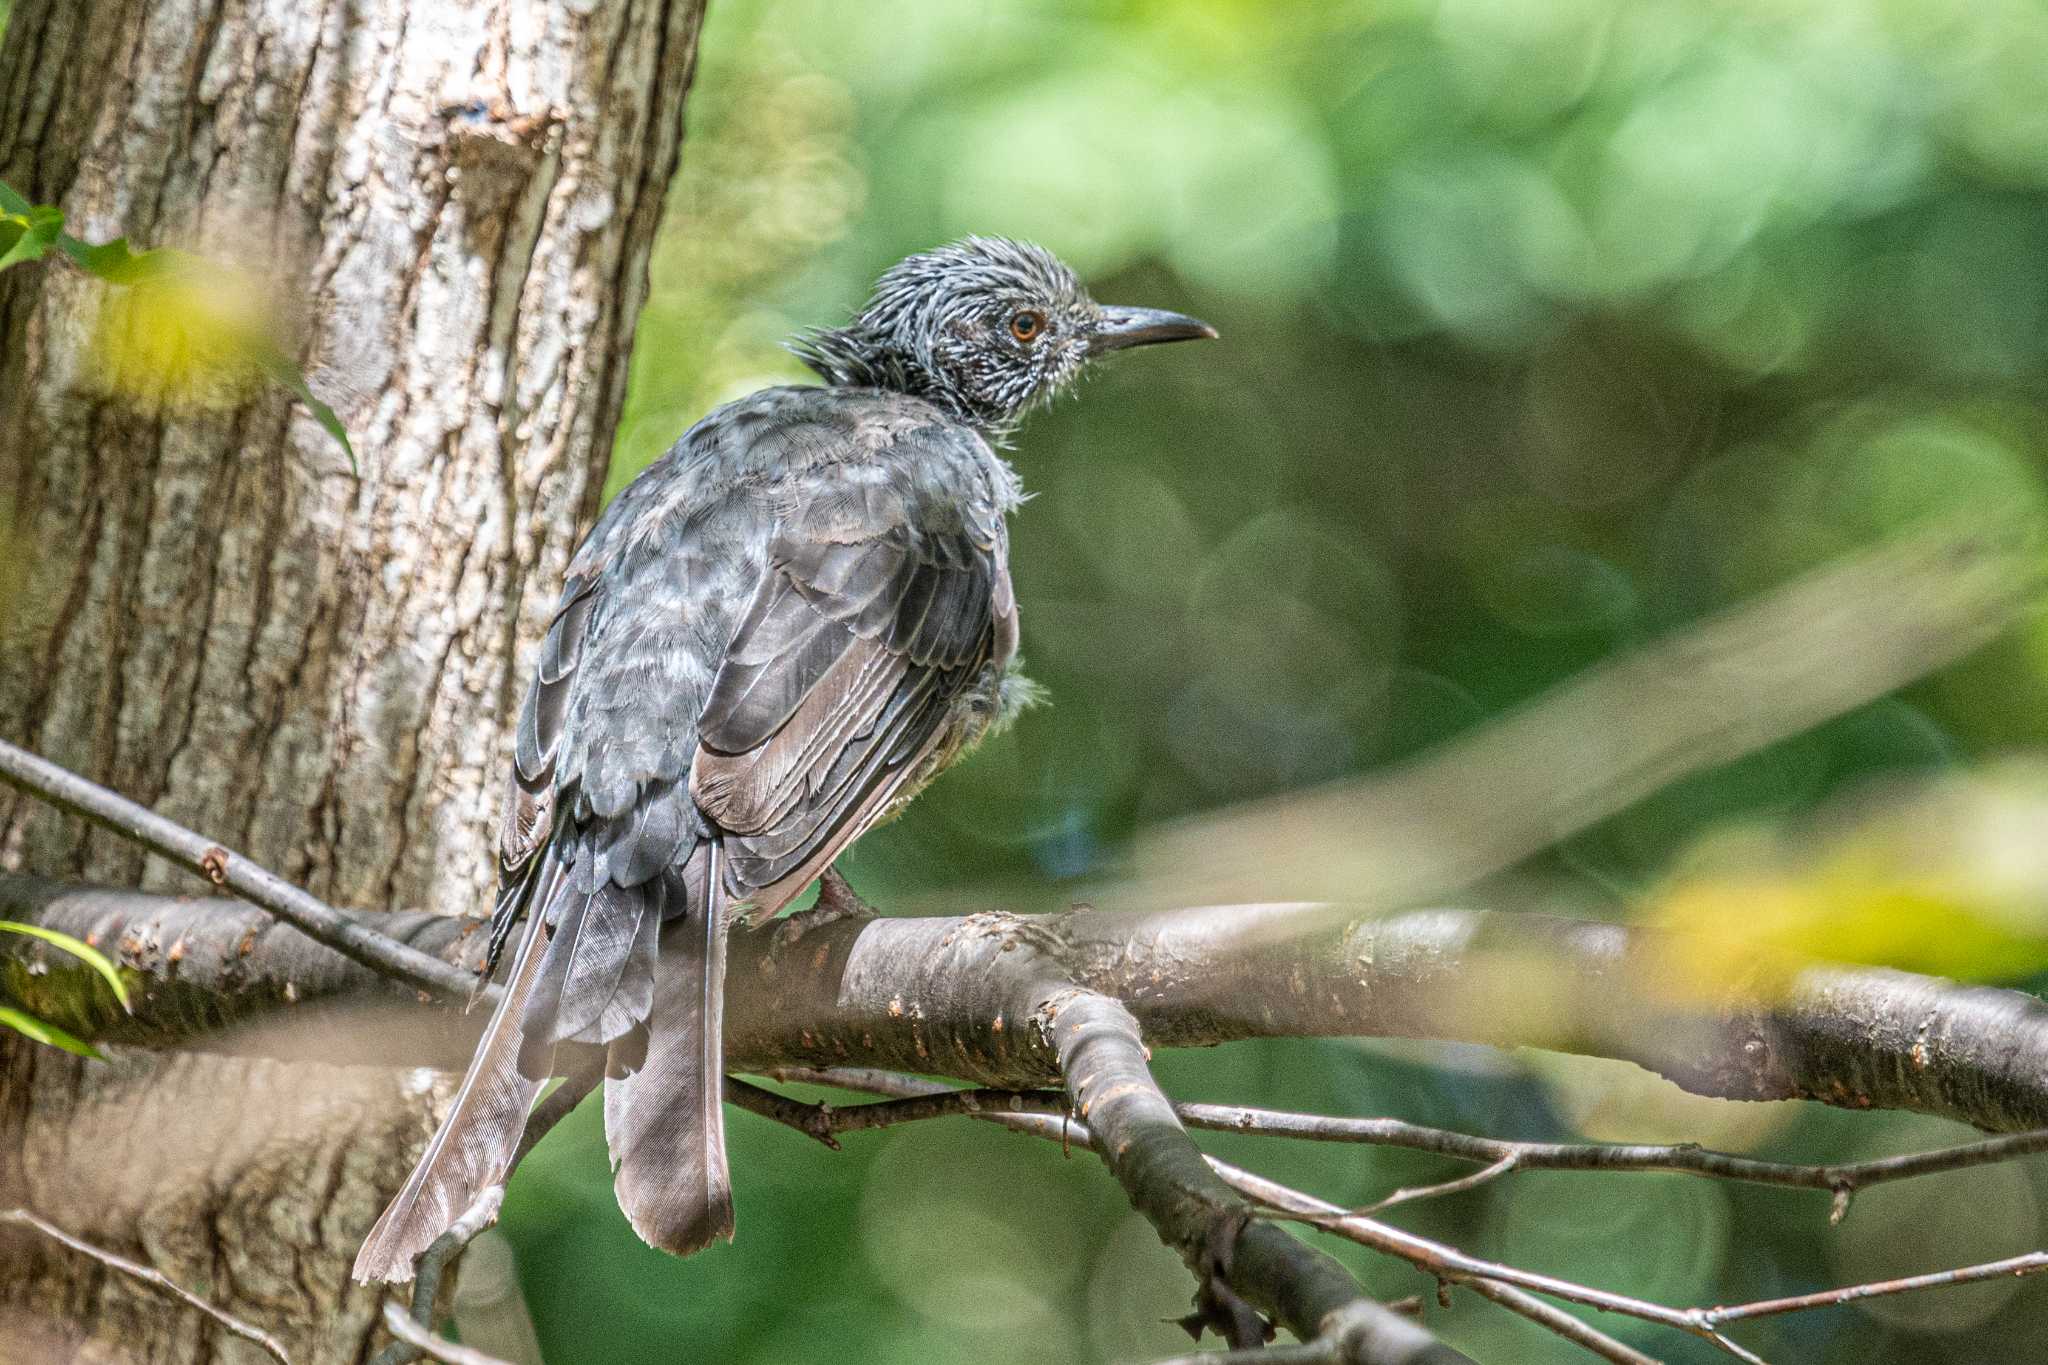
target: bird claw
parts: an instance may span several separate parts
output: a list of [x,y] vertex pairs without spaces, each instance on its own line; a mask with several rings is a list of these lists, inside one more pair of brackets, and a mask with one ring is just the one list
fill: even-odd
[[814,906],[784,917],[777,926],[776,945],[778,949],[792,948],[807,934],[843,919],[868,919],[876,917],[877,912],[857,895],[841,873],[829,865],[819,878],[819,893]]

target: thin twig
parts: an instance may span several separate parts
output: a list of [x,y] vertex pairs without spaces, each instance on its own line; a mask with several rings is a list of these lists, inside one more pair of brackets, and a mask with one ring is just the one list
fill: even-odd
[[1519,1289],[1486,1279],[1465,1281],[1467,1288],[1553,1332],[1614,1365],[1664,1365],[1661,1361],[1602,1332],[1569,1313]]
[[841,1150],[841,1145],[835,1135],[838,1110],[830,1105],[800,1101],[728,1075],[724,1081],[724,1096],[727,1102],[792,1128],[818,1141],[832,1150]]
[[1181,1103],[1176,1110],[1188,1127],[1218,1131],[1246,1132],[1311,1140],[1393,1146],[1489,1164],[1514,1157],[1516,1170],[1680,1173],[1750,1183],[1843,1193],[1898,1180],[1978,1166],[2048,1151],[2048,1129],[2039,1129],[1922,1152],[1840,1164],[1798,1164],[1759,1159],[1707,1149],[1695,1144],[1618,1144],[1533,1142],[1489,1138],[1383,1118],[1328,1117],[1241,1106]]
[[[1174,1102],[1174,1112],[1189,1128],[1329,1142],[1390,1146],[1487,1164],[1487,1169],[1455,1180],[1398,1192],[1361,1213],[1373,1212],[1421,1197],[1453,1193],[1516,1171],[1544,1170],[1625,1173],[1673,1173],[1845,1195],[1884,1183],[1991,1164],[2048,1151],[2048,1128],[1940,1148],[1850,1163],[1799,1164],[1760,1159],[1704,1148],[1696,1144],[1619,1144],[1535,1142],[1484,1137],[1392,1119],[1327,1116],[1243,1106]],[[944,1088],[927,1093],[856,1106],[827,1106],[832,1134],[952,1115],[983,1117],[989,1112],[1058,1114],[1066,1111],[1066,1098],[1058,1092]],[[888,1093],[881,1083],[901,1074],[878,1069],[782,1067],[767,1073],[778,1081],[829,1086],[871,1093]]]
[[406,1315],[395,1302],[387,1302],[384,1307],[384,1321],[391,1333],[417,1352],[447,1365],[509,1365],[501,1359],[442,1338],[423,1327]]
[[[1719,1330],[1732,1322],[1840,1305],[1875,1297],[2048,1271],[2048,1252],[2038,1252],[1937,1272],[1769,1300],[1710,1308],[1674,1308],[1484,1260],[1341,1208],[1212,1157],[1208,1163],[1233,1187],[1282,1214],[1400,1258],[1443,1280],[1466,1284],[1519,1312],[1531,1306],[1527,1297],[1489,1291],[1520,1289],[1646,1320],[1703,1337],[1729,1354],[1754,1365],[1760,1358]],[[2038,1151],[2037,1133],[1846,1166],[1802,1168],[1869,1184]],[[936,1083],[867,1068],[786,1069],[777,1078],[894,1095],[941,1097],[950,1091]],[[1046,1115],[980,1107],[951,1110],[1051,1137],[1058,1124]],[[1597,1332],[1601,1344],[1573,1335],[1572,1339],[1610,1360],[1637,1365],[1645,1356]],[[1525,1313],[1559,1331],[1566,1320],[1589,1333],[1594,1329],[1553,1309],[1546,1317]],[[1278,1119],[1319,1121],[1310,1116],[1280,1114]],[[1077,1127],[1073,1139],[1087,1144],[1091,1137]],[[1233,1129],[1267,1131],[1234,1123]]]
[[[1492,1286],[1505,1292],[1486,1296],[1618,1365],[1661,1365],[1657,1361],[1537,1299],[1505,1286]],[[942,1098],[953,1091],[939,1082],[874,1068],[780,1068],[770,1074],[779,1080],[817,1084],[902,1098]],[[1094,1138],[1087,1126],[1064,1113],[1058,1115],[991,1106],[958,1112],[1053,1142],[1073,1141],[1094,1150]],[[1208,1165],[1230,1183],[1236,1169],[1209,1156]],[[803,1118],[795,1116],[782,1120],[802,1129]],[[1314,1203],[1311,1197],[1290,1191],[1306,1203]],[[1271,1189],[1286,1189],[1266,1182]]]
[[2008,1277],[2024,1277],[2048,1271],[2048,1252],[2036,1252],[1949,1270],[1805,1294],[1696,1311],[1710,1325],[1840,1305],[1877,1297]]
[[407,1322],[415,1331],[411,1334],[392,1329],[398,1339],[375,1357],[371,1365],[410,1365],[425,1355],[435,1355],[434,1348],[421,1342],[421,1336],[433,1342],[434,1306],[445,1271],[467,1246],[495,1220],[505,1192],[502,1182],[485,1188],[462,1215],[421,1253],[416,1264],[409,1318],[402,1314],[395,1303],[387,1303],[385,1311],[387,1322],[395,1318]]
[[234,1316],[174,1282],[155,1269],[85,1242],[26,1209],[17,1207],[0,1213],[0,1221],[29,1227],[64,1246],[123,1274],[171,1295],[210,1318],[234,1335],[254,1343],[284,1365],[291,1365],[290,1358],[282,1344],[272,1335]]
[[1400,1188],[1373,1204],[1352,1211],[1360,1215],[1371,1215],[1405,1203],[1463,1192],[1487,1183],[1516,1169],[1519,1158],[1512,1152],[1492,1164],[1460,1178],[1424,1185]]
[[[495,1221],[505,1190],[503,1182],[486,1188],[456,1222],[433,1241],[419,1257],[415,1269],[409,1320],[420,1333],[431,1335],[435,1304],[445,1272],[476,1237]],[[532,1110],[505,1174],[507,1178],[545,1136],[603,1081],[602,1056],[594,1053],[579,1059],[566,1076]],[[433,1352],[413,1337],[394,1332],[399,1339],[377,1355],[371,1365],[408,1365]],[[386,1314],[397,1310],[390,1304]]]
[[248,859],[102,786],[9,742],[0,741],[0,779],[138,844],[262,908],[317,941],[375,971],[434,994],[457,1000],[466,999],[477,983],[473,975],[383,934],[357,917],[337,909]]
[[601,1084],[604,1075],[602,1054],[595,1054],[572,1067],[555,1088],[533,1108],[507,1171],[507,1178],[547,1134]]
[[1466,1283],[1482,1279],[1649,1321],[1700,1336],[1740,1359],[1755,1362],[1755,1357],[1721,1333],[1716,1325],[1701,1316],[1701,1310],[1679,1309],[1486,1260],[1370,1218],[1354,1216],[1336,1206],[1212,1157],[1211,1163],[1229,1184],[1275,1211],[1275,1215],[1307,1223],[1408,1262],[1443,1282]]

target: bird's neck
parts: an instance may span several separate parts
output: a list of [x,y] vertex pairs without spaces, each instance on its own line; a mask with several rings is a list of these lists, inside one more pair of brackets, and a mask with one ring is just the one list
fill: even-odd
[[839,329],[814,329],[791,341],[788,348],[830,386],[876,388],[911,395],[930,403],[991,440],[1002,440],[1016,420],[1011,414],[986,411],[921,361],[858,325]]

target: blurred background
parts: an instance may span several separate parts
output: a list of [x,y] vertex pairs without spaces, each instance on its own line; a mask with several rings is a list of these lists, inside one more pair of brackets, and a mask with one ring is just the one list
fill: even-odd
[[[614,490],[715,403],[806,375],[778,344],[799,327],[841,321],[900,255],[973,231],[1031,237],[1064,256],[1104,300],[1184,308],[1217,324],[1221,343],[1133,356],[1024,429],[1012,457],[1036,494],[1012,530],[1027,661],[1053,698],[844,864],[863,893],[892,912],[1112,902],[1119,857],[1145,823],[1388,765],[1513,708],[1588,666],[1930,516],[2035,519],[2048,466],[2048,11],[2034,0],[1382,0],[1361,3],[716,0],[707,23],[683,158],[637,344]],[[543,1144],[511,1189],[505,1221],[548,1361],[1140,1361],[1179,1351],[1191,1283],[1092,1158],[965,1121],[851,1135],[838,1155],[744,1113],[732,1114],[740,1239],[685,1264],[642,1248],[614,1209],[597,1114],[588,1107]],[[1670,790],[1517,871],[1518,907],[1629,919],[1658,913],[1674,871],[1761,833],[1796,900],[1804,861],[1882,869],[1888,836],[1847,816],[1876,784],[1992,810],[2006,851],[2044,848],[2043,783],[2024,755],[2048,738],[2048,633],[2031,628],[1900,694]],[[1825,1197],[1667,1177],[1525,1174],[1393,1216],[1476,1253],[1680,1305],[1761,1297],[2005,1256],[2041,1245],[2048,1169],[2038,1160],[1876,1189],[1832,1230]],[[1253,1044],[1156,1059],[1176,1096],[1404,1118],[1505,1137],[1691,1140],[1789,1159],[1853,1159],[1966,1137],[1936,1121],[1695,1100],[1629,1066],[1421,1044]],[[2048,1284],[2011,1280],[1752,1325],[1741,1337],[1773,1361],[2003,1362],[2035,1357],[2048,1333]],[[1983,888],[1974,864],[1939,868],[1904,902],[1833,874],[1816,922],[1885,913],[1882,960],[1917,961],[1981,907],[2041,914],[2040,878]],[[1471,1169],[1414,1154],[1202,1137],[1209,1150],[1347,1204]],[[1432,1323],[1479,1360],[1539,1364],[1587,1357],[1466,1293]],[[1946,970],[2011,982],[2040,967],[2038,924],[2022,915],[2019,945],[1942,958]],[[1692,1338],[1607,1318],[1601,1326],[1672,1362],[1723,1358]],[[1406,1267],[1335,1245],[1388,1298],[1434,1290]]]

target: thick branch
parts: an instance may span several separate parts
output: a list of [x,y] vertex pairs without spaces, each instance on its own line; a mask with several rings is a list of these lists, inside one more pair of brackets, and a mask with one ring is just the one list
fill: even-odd
[[[728,981],[728,1055],[737,1070],[870,1064],[1012,1089],[1059,1084],[1057,1060],[1016,995],[1021,983],[1063,979],[1125,1003],[1153,1046],[1200,1046],[1263,1036],[1394,1036],[1546,1048],[1635,1061],[1700,1094],[1743,1099],[1807,1098],[1852,1108],[1892,1108],[1941,1115],[1999,1132],[2048,1127],[2048,1006],[2025,994],[1876,969],[1813,968],[1797,976],[1781,1000],[1706,1010],[1661,995],[1653,965],[1672,951],[1649,931],[1535,915],[1439,910],[1320,926],[1289,940],[1273,929],[1300,923],[1289,907],[1246,906],[1140,915],[1104,913],[848,921],[820,926],[789,947],[769,933],[736,935]],[[135,973],[136,1014],[127,1018],[88,970],[27,939],[0,944],[0,988],[81,1037],[171,1044],[226,1023],[319,1005],[418,999],[248,907],[0,878],[0,913],[92,939]],[[404,1025],[322,1029],[322,1057],[458,1067],[476,1024],[449,1011],[413,1008]],[[474,950],[473,921],[393,914],[383,920],[414,946],[455,963]],[[287,1043],[237,1034],[206,1045],[276,1052]]]
[[1355,1279],[1338,1261],[1263,1221],[1245,1221],[1248,1205],[1215,1174],[1173,1114],[1170,1102],[1152,1079],[1136,1021],[1119,1002],[1091,992],[1070,990],[1057,992],[1042,1008],[1043,1028],[1051,1035],[1074,1109],[1088,1124],[1097,1150],[1138,1210],[1204,1281],[1204,1300],[1237,1293],[1308,1343],[1342,1330],[1343,1361],[1399,1365],[1454,1365],[1469,1359],[1437,1341],[1426,1330],[1364,1297]]

